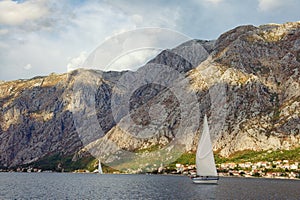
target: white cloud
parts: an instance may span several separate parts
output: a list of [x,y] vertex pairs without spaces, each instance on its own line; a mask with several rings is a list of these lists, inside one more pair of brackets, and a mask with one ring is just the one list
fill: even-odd
[[[63,36],[65,43],[69,43],[78,47],[87,51],[91,51],[99,45],[101,46],[105,41],[115,37],[116,36],[137,28],[139,24],[148,23],[144,21],[151,18],[142,17],[135,9],[123,11],[118,8],[113,6],[110,4],[101,4],[101,6],[96,3],[90,3],[82,7],[81,7],[74,11],[75,18],[72,20],[73,26],[66,31]],[[105,59],[100,61],[99,66],[86,66],[104,70],[118,70],[131,69],[133,70],[145,63],[150,58],[154,56],[153,51],[146,50],[142,52],[131,52],[125,56],[118,57],[117,60],[109,60],[112,62],[104,62]],[[130,36],[126,39],[133,39],[126,43],[125,41],[123,48],[132,49],[130,45],[137,44],[144,42],[145,44],[145,39],[136,37],[132,38]],[[79,57],[73,56],[75,59],[68,63],[68,71],[79,67],[83,63],[78,62],[84,57],[80,54]],[[146,41],[148,41],[147,46],[151,46],[155,43],[161,42],[149,35]],[[115,50],[115,46],[107,49],[104,53],[114,54]],[[110,63],[109,66],[102,63]],[[157,20],[161,23],[162,23],[162,20]],[[156,17],[160,17],[160,15],[156,15]]]
[[140,49],[135,51],[126,53],[126,54],[121,56],[117,58],[108,66],[107,67],[107,71],[115,71],[132,70],[136,70],[143,65],[152,58],[160,52],[162,50],[154,49]]
[[136,14],[135,14],[131,16],[131,18],[135,24],[142,24],[144,20],[143,17],[143,16]]
[[[6,0],[0,0],[0,79],[7,80],[22,78],[28,78],[38,75],[46,75],[52,72],[64,73],[70,68],[79,65],[72,63],[70,58],[82,57],[80,51],[91,52],[102,43],[113,35],[143,27],[161,27],[179,31],[198,39],[214,39],[223,32],[241,24],[252,24],[257,25],[271,22],[280,23],[299,20],[299,11],[300,1],[294,0],[277,1],[266,0],[246,1],[232,0],[228,1],[222,0],[204,0],[182,1],[178,0],[170,1],[146,1],[132,0],[130,4],[123,0],[105,1],[37,0],[23,0],[18,2]],[[123,62],[122,66],[131,66],[130,62],[134,60],[143,62],[142,57],[148,58],[145,52],[121,57],[111,65],[115,67]],[[126,43],[126,47],[133,43],[139,43],[138,37]],[[152,46],[156,44],[154,39],[149,38],[149,44],[144,46]],[[33,67],[29,70],[23,70],[29,62]],[[157,42],[162,44],[165,39]],[[261,12],[271,10],[275,12]]]
[[224,0],[203,0],[206,2],[211,3],[216,5],[222,2]]
[[24,66],[25,71],[26,70],[30,70],[32,67],[32,65],[30,64],[28,64]]
[[4,35],[9,33],[9,30],[7,29],[0,29],[0,35]]
[[118,71],[125,70],[134,70],[142,65],[152,57],[157,54],[161,51],[165,49],[169,49],[174,47],[186,41],[192,39],[184,35],[175,31],[169,29],[157,28],[142,28],[131,31],[123,32],[107,39],[107,40],[97,47],[96,50],[91,53],[84,64],[83,68],[88,68],[93,67],[94,69],[98,69],[106,71],[110,71],[114,70]]
[[80,55],[71,59],[70,60],[68,64],[67,65],[67,70],[70,71],[75,70],[73,69],[81,68],[83,63],[84,63],[87,57],[87,52],[83,51],[85,52],[81,52]]
[[270,11],[275,9],[278,8],[286,3],[286,1],[278,0],[258,0],[259,4],[258,5],[258,9],[261,11]]
[[6,0],[4,1],[0,1],[0,24],[9,25],[19,25],[27,21],[34,20],[38,19],[47,14],[48,14],[48,10],[46,5],[46,1],[42,0],[29,0],[22,3],[19,3],[15,1]]
[[[157,4],[155,8],[151,9],[144,6],[144,3],[138,2],[134,5],[128,5],[128,3],[123,1],[117,2],[89,1],[81,2],[79,7],[75,2],[67,0],[62,0],[58,3],[54,0],[30,0],[19,3],[0,0],[0,31],[0,52],[0,79],[7,80],[22,78],[29,78],[33,76],[50,74],[51,72],[62,73],[79,66],[84,54],[78,55],[78,52],[90,52],[106,40],[104,38],[109,38],[114,35],[141,27],[165,27],[173,29],[176,27],[176,20],[179,18],[177,5],[166,8]],[[141,55],[137,56],[130,55],[133,62],[141,63]],[[35,67],[30,70],[21,70],[29,63]],[[124,66],[133,66],[124,58]],[[11,19],[7,14],[12,12]]]

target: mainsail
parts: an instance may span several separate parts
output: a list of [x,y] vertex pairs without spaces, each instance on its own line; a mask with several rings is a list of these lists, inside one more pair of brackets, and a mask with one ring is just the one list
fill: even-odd
[[98,165],[98,173],[102,174],[103,173],[101,163],[99,158]]
[[207,116],[205,114],[203,125],[203,130],[201,138],[199,141],[196,155],[196,159],[197,175],[202,176],[217,176],[217,172],[215,164],[215,162],[213,154],[212,145],[210,137],[208,124],[207,120]]

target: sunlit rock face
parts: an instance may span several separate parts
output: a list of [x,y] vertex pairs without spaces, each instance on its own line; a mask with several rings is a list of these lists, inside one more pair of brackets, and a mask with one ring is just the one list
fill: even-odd
[[[246,150],[289,149],[300,145],[300,77],[299,73],[300,65],[300,22],[282,24],[270,24],[257,27],[251,26],[241,26],[222,34],[217,40],[211,41],[191,40],[173,49],[163,51],[147,64],[169,68],[180,73],[181,77],[178,82],[186,80],[189,84],[177,89],[188,95],[195,93],[197,102],[191,102],[188,106],[171,87],[154,83],[144,84],[131,93],[128,103],[129,111],[125,112],[121,106],[116,110],[112,110],[112,99],[116,93],[121,96],[125,91],[120,85],[119,81],[126,75],[137,76],[137,72],[105,72],[89,70],[76,70],[69,73],[60,75],[52,74],[46,77],[38,77],[28,80],[19,80],[0,83],[0,166],[12,166],[29,163],[51,154],[59,152],[68,155],[84,150],[92,150],[96,145],[98,150],[107,154],[121,149],[132,152],[153,147],[163,148],[176,139],[185,151],[195,151],[202,128],[202,117],[207,114],[215,150],[225,157],[237,151]],[[74,111],[78,115],[94,115],[103,134],[95,135],[90,135],[79,132],[78,126],[84,125],[84,121],[75,120]],[[198,116],[191,117],[191,121],[197,120],[198,124],[195,131],[184,134],[178,132],[180,126],[191,127],[183,121],[182,117],[189,116],[183,109],[197,110]],[[92,101],[94,107],[88,111],[84,105],[89,101],[82,94],[94,94]],[[126,129],[122,128],[129,117],[134,125]],[[164,75],[166,83],[172,77]],[[91,77],[98,81],[92,83]],[[147,65],[141,68],[146,69]]]

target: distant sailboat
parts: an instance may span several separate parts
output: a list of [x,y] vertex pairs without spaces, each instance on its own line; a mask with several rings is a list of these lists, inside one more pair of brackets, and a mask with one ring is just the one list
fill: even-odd
[[99,158],[98,165],[98,172],[99,174],[103,174],[101,163]]
[[210,184],[216,184],[219,178],[217,172],[213,153],[211,140],[210,137],[208,124],[207,120],[207,116],[205,114],[203,125],[203,132],[198,144],[196,156],[196,161],[197,175],[196,177],[192,177],[192,179],[194,183]]

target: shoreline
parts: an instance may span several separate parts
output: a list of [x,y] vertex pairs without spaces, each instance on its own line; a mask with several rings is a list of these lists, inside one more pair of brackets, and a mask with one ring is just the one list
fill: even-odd
[[[0,171],[0,174],[8,173],[12,173],[17,174],[17,173],[22,174],[52,174],[50,173],[57,174],[86,174],[105,175],[138,175],[164,176],[172,176],[185,177],[190,178],[190,175],[178,174],[163,174],[145,173],[136,174],[124,173],[107,173],[101,174],[90,172],[61,172],[51,171],[33,172],[25,172],[7,171]],[[278,180],[291,180],[300,181],[300,178],[279,177],[264,177],[246,176],[235,176],[219,175],[220,178],[234,178],[253,179],[259,179]]]

